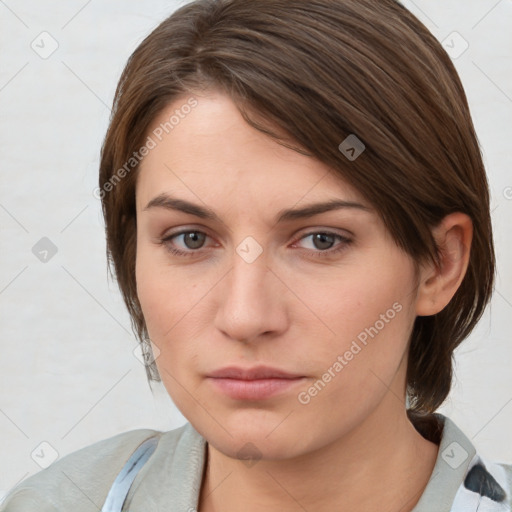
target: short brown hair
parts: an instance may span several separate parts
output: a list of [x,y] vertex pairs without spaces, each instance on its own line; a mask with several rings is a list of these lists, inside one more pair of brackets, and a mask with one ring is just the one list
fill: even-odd
[[[312,156],[331,167],[344,180],[353,186],[377,209],[396,243],[416,261],[438,261],[438,251],[431,231],[448,213],[465,212],[474,222],[469,266],[462,284],[449,304],[437,315],[416,318],[410,341],[407,378],[410,418],[419,430],[446,398],[451,388],[453,351],[474,328],[493,292],[495,265],[487,179],[464,90],[450,58],[427,28],[397,1],[388,0],[196,0],[178,9],[144,40],[129,59],[117,87],[110,125],[102,148],[99,181],[106,230],[108,262],[113,267],[137,336],[148,352],[148,334],[136,291],[135,270],[136,246],[135,185],[138,165],[120,179],[115,174],[144,142],[151,121],[177,96],[213,86],[232,97],[247,122],[285,145]],[[349,134],[354,134],[367,146],[362,154],[350,163],[337,147]],[[147,366],[148,379],[161,380],[154,363]],[[279,127],[297,145],[291,146],[270,127]],[[255,113],[266,123],[257,123],[247,111]]]

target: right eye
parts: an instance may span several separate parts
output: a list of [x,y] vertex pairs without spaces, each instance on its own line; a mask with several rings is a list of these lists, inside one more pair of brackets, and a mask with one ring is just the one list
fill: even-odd
[[[205,233],[197,230],[185,230],[168,235],[160,239],[159,244],[163,245],[171,253],[178,256],[192,256],[199,251],[197,250],[202,248],[205,242],[206,238],[210,238]],[[179,238],[182,237],[181,240],[182,248],[176,248],[174,240]]]

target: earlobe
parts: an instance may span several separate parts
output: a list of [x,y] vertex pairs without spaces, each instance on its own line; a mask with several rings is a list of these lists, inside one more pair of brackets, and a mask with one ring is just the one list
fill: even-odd
[[416,315],[421,316],[429,316],[440,312],[450,301],[455,294],[461,283],[468,268],[473,230],[472,222],[469,216],[460,212],[456,212],[445,217],[437,227],[433,229],[433,235],[438,247],[439,265],[431,264],[420,269],[419,284],[416,303]]

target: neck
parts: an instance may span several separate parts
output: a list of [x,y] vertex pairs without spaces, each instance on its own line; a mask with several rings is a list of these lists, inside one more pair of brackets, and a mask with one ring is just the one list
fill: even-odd
[[337,510],[364,511],[372,510],[410,512],[415,506],[426,486],[434,467],[438,451],[438,446],[422,437],[408,419],[403,406],[392,393],[363,422],[340,439],[315,451],[288,460],[274,460],[262,459],[249,467],[239,460],[228,457],[208,444],[208,456],[199,503],[199,512],[272,511],[295,511],[301,508],[318,512]]

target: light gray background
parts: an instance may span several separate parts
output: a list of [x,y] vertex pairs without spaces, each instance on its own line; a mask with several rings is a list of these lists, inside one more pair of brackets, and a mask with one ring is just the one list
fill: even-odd
[[[108,0],[70,1],[0,0],[0,124],[0,232],[0,349],[0,454],[0,495],[59,456],[127,430],[145,427],[166,430],[185,423],[160,384],[152,395],[142,365],[133,352],[137,345],[117,285],[107,280],[104,234],[99,201],[91,194],[97,183],[98,157],[116,84],[128,56],[153,28],[183,2]],[[512,182],[510,146],[512,131],[512,0],[417,0],[404,2],[451,51],[466,90],[489,175],[498,262],[498,281],[492,305],[471,338],[456,353],[456,380],[450,398],[440,411],[451,416],[487,457],[512,463],[512,390],[510,320],[512,313]],[[42,263],[31,250],[45,236],[57,247],[57,254]],[[46,59],[34,52],[49,52],[54,39],[59,47]]]

